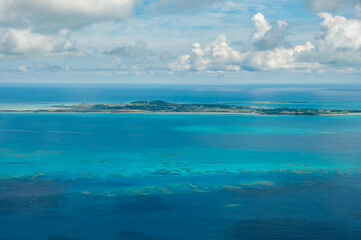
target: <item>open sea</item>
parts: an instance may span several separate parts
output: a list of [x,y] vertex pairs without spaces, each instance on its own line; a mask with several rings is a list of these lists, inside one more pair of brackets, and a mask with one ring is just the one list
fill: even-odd
[[[356,240],[361,239],[361,115],[323,116],[271,116],[224,114],[146,114],[0,113],[0,240],[264,240]],[[361,85],[266,85],[214,86],[60,85],[4,85],[0,86],[0,110],[48,108],[59,103],[108,103],[158,99],[173,102],[191,102],[237,104],[267,107],[288,107],[361,110]]]

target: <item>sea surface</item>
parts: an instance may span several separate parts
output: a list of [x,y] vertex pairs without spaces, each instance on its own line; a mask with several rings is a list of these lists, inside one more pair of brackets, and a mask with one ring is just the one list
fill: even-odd
[[[0,240],[7,240],[238,240],[310,240],[354,240],[361,239],[361,115],[323,116],[278,116],[203,114],[148,114],[0,113]],[[174,102],[193,102],[239,104],[267,107],[293,107],[361,110],[361,85],[309,85],[183,86],[35,85],[0,85],[0,110],[48,108],[59,103],[104,102],[122,102],[159,99]]]

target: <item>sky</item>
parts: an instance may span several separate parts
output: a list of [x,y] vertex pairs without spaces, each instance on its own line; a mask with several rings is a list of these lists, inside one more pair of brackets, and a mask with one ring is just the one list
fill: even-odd
[[23,0],[0,0],[0,83],[113,83],[150,84],[154,83],[171,84],[231,84],[254,83],[361,83],[361,0],[222,0]]

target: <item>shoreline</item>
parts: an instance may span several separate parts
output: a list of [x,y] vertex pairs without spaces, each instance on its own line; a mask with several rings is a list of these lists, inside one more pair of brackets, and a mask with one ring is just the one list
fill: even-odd
[[361,115],[361,113],[343,113],[339,114],[335,113],[329,114],[317,114],[313,115],[299,114],[298,115],[294,114],[271,114],[249,113],[226,112],[161,112],[139,111],[133,111],[111,112],[90,112],[92,111],[87,112],[77,111],[79,112],[73,111],[51,111],[39,109],[38,110],[30,109],[25,109],[23,110],[0,110],[0,114],[3,113],[22,113],[51,114],[108,114],[142,114],[177,115],[239,115],[262,116],[279,116],[290,117],[305,116],[309,117],[322,116],[340,116]]

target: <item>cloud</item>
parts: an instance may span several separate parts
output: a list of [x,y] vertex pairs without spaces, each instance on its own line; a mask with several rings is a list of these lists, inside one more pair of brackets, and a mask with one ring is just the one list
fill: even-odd
[[169,64],[170,69],[174,71],[183,71],[190,70],[191,66],[191,62],[190,61],[191,55],[184,55],[179,57],[178,57],[177,61],[173,62]]
[[204,7],[209,6],[215,3],[218,0],[160,0],[156,1],[145,1],[150,3],[150,9],[151,9],[156,12],[164,14],[174,14],[186,11],[200,9]]
[[45,35],[37,33],[34,33],[29,30],[20,30],[9,28],[0,31],[0,56],[28,57],[39,56],[67,55],[72,54],[81,54],[76,51],[76,45],[70,38],[70,34],[68,30],[61,30],[55,34],[49,35]]
[[[174,71],[229,71],[252,70],[264,70],[287,69],[299,69],[313,67],[308,63],[300,63],[296,60],[301,56],[311,51],[314,47],[310,41],[303,45],[299,45],[292,48],[288,47],[284,38],[285,34],[278,34],[278,32],[284,32],[289,25],[282,21],[278,21],[278,26],[274,29],[267,22],[262,14],[258,13],[252,19],[255,23],[256,30],[252,37],[253,44],[256,46],[254,50],[242,52],[238,51],[229,46],[225,35],[220,35],[215,41],[203,48],[199,43],[194,43],[192,53],[179,57],[177,61],[173,62],[169,65],[170,69]],[[275,43],[278,39],[281,43]]]
[[69,66],[65,64],[66,65],[61,65],[50,62],[47,62],[49,61],[43,63],[35,62],[29,63],[29,65],[20,65],[18,68],[18,70],[25,73],[30,72],[34,73],[35,71],[36,73],[43,72],[51,72],[49,73],[60,72],[69,71],[71,70]]
[[159,55],[159,59],[162,61],[167,61],[171,60],[175,58],[172,54],[167,51],[162,51]]
[[279,20],[277,23],[277,26],[272,27],[266,20],[263,14],[258,13],[251,19],[254,23],[256,30],[254,33],[252,38],[253,42],[253,46],[258,50],[267,50],[274,49],[278,47],[290,47],[291,44],[286,40],[286,36],[290,34],[288,30],[289,26],[287,22]]
[[114,57],[109,64],[106,65],[105,68],[110,69],[116,68],[118,66],[122,63],[120,58],[118,57]]
[[220,35],[217,40],[203,48],[197,43],[193,44],[192,53],[179,57],[177,61],[173,62],[168,66],[174,71],[238,71],[242,70],[261,71],[279,70],[283,69],[292,70],[312,71],[313,70],[322,71],[325,69],[331,69],[338,71],[345,69],[359,71],[361,62],[361,20],[357,19],[348,19],[342,16],[335,16],[329,13],[318,13],[319,17],[324,19],[321,23],[321,31],[316,35],[314,40],[292,47],[290,43],[285,39],[288,34],[288,24],[283,21],[278,21],[276,26],[271,26],[266,20],[262,14],[258,13],[252,19],[255,26],[255,31],[250,40],[253,47],[243,51],[238,51],[229,46],[224,35]]
[[252,20],[254,23],[256,30],[252,38],[256,40],[262,38],[265,34],[267,32],[272,28],[268,22],[266,20],[263,14],[259,13],[258,13],[252,17]]
[[334,16],[329,13],[320,13],[319,16],[325,20],[321,24],[325,31],[321,32],[320,41],[320,47],[327,48],[331,48],[337,50],[360,50],[361,42],[361,20],[352,19],[348,20],[348,19],[342,16]]
[[0,0],[0,24],[13,27],[22,27],[30,25],[37,30],[57,30],[65,28],[72,29],[77,28],[97,22],[112,20],[122,20],[128,18],[132,15],[136,0],[60,0],[62,1],[54,0]]
[[298,63],[297,58],[302,55],[309,52],[314,47],[309,41],[304,45],[299,45],[293,48],[278,48],[273,50],[240,52],[233,49],[227,44],[225,35],[220,35],[215,41],[202,49],[199,43],[193,44],[192,54],[180,56],[177,61],[170,64],[171,71],[184,71],[188,70],[195,71],[226,71],[255,70],[293,69],[313,67],[308,63]]
[[70,66],[66,65],[61,65],[49,62],[42,62],[40,63],[33,63],[33,66],[30,67],[30,69],[38,71],[59,72],[57,71],[69,71],[71,70]]
[[337,10],[349,5],[354,4],[355,4],[360,1],[358,0],[305,0],[304,3],[306,7],[313,11],[318,12],[323,12],[328,11],[326,12]]
[[18,69],[22,72],[28,72],[27,66],[23,65],[21,67],[20,65]]
[[355,7],[355,11],[356,17],[361,18],[361,4],[357,4]]
[[340,65],[352,65],[361,63],[361,21],[357,19],[348,19],[342,16],[334,16],[329,13],[320,13],[319,16],[324,19],[322,23],[321,22],[322,30],[318,35],[316,39],[316,48],[306,57],[307,61],[316,61],[323,64]]
[[184,55],[179,57],[177,61],[170,64],[170,68],[174,71],[183,71],[185,70],[200,71],[213,70],[211,71],[234,70],[239,70],[239,64],[243,59],[242,54],[229,46],[226,42],[226,35],[220,35],[216,40],[204,48],[198,43],[193,44],[192,54]]
[[311,42],[306,42],[306,45],[298,45],[292,48],[284,48],[282,47],[271,50],[263,51],[252,51],[244,53],[244,59],[241,65],[245,66],[245,69],[252,68],[258,70],[267,70],[288,69],[292,70],[294,69],[298,70],[307,69],[312,69],[318,66],[305,62],[298,61],[298,59],[304,55],[307,55],[314,47]]
[[112,55],[120,57],[129,58],[134,58],[147,57],[151,52],[151,50],[147,48],[147,44],[146,42],[141,40],[137,40],[134,46],[132,45],[124,46],[115,48],[109,51],[105,51],[104,53],[108,55]]

